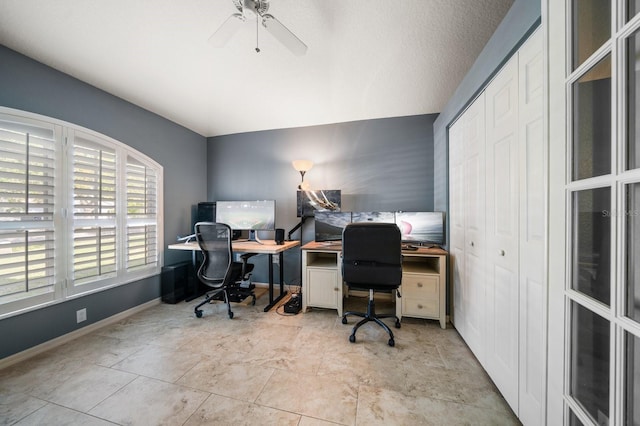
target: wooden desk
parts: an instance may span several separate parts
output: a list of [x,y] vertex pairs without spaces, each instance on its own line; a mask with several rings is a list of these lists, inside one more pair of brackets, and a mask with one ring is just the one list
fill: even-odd
[[[266,313],[288,293],[284,290],[283,263],[284,265],[283,252],[299,245],[300,241],[286,241],[281,245],[277,245],[274,240],[262,240],[262,244],[252,241],[241,240],[239,241],[232,241],[232,249],[234,253],[267,254],[269,259],[269,304],[263,309]],[[280,293],[274,300],[273,256],[275,254],[279,255],[279,275]],[[195,242],[179,243],[168,245],[169,249],[190,251],[194,253],[200,250],[199,243]]]
[[[425,248],[421,247],[417,250],[403,250],[403,271],[402,284],[399,289],[402,297],[396,300],[396,314],[400,320],[404,316],[439,320],[441,328],[446,328],[446,259],[448,252],[439,248]],[[343,291],[341,243],[324,243],[315,241],[305,244],[302,248],[303,313],[311,306],[333,309],[337,310],[340,317],[343,313]]]

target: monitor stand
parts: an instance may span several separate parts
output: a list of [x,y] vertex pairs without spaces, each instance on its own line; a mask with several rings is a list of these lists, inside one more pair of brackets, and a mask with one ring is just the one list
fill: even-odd
[[263,244],[263,243],[259,238],[256,230],[249,230],[249,235],[247,241],[255,241],[256,243]]

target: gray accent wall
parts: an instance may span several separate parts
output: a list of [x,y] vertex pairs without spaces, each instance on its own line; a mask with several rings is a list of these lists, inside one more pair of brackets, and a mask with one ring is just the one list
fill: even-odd
[[[207,153],[207,184],[209,201],[272,199],[276,200],[276,227],[284,228],[287,234],[299,221],[296,215],[296,192],[301,180],[300,174],[292,168],[291,162],[296,159],[310,159],[315,165],[304,177],[313,189],[340,189],[342,193],[342,211],[432,211],[433,205],[434,160],[433,155],[433,124],[438,114],[379,119],[229,135],[209,138]],[[299,249],[285,253],[285,284],[299,284],[300,264]],[[267,282],[266,259],[252,258],[255,265],[254,280],[260,282]],[[302,243],[314,240],[314,219],[306,219],[302,229]],[[293,239],[300,239],[301,235],[299,230],[292,235]],[[273,238],[272,234],[264,232],[262,238]]]
[[[33,60],[0,44],[0,106],[12,108],[55,118],[90,129],[111,137],[149,156],[164,167],[164,210],[163,214],[165,246],[175,241],[177,235],[184,235],[191,232],[194,205],[206,199],[207,189],[206,138],[155,114]],[[0,359],[157,298],[160,294],[159,276],[150,278],[12,317],[0,320],[0,335],[3,343],[0,347]],[[165,265],[190,259],[190,253],[164,250]],[[87,308],[88,321],[75,324],[76,309]]]
[[448,211],[448,127],[473,100],[526,39],[539,25],[541,21],[541,2],[537,0],[516,0],[486,45],[478,58],[440,114],[434,124],[434,206],[436,210]]

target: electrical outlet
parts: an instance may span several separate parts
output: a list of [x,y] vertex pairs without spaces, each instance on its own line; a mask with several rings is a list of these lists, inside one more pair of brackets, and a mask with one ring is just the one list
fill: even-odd
[[275,255],[277,256],[273,256],[273,263],[275,264],[279,264],[279,256]]
[[79,323],[87,320],[87,315],[86,308],[84,308],[77,311],[76,314],[77,323]]

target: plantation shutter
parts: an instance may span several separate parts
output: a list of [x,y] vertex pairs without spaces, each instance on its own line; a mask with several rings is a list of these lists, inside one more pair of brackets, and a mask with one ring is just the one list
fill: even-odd
[[74,285],[83,284],[101,278],[115,275],[117,262],[116,254],[116,152],[114,148],[101,144],[77,131],[73,140],[73,153],[72,157],[73,179],[73,271]]
[[39,125],[31,121],[21,122],[0,118],[0,303],[53,293],[55,280],[54,237],[56,137],[54,126]]
[[158,221],[157,217],[158,205],[158,180],[157,171],[128,155],[126,172],[127,190],[127,243],[126,266],[127,270],[158,264],[158,240],[157,235]]

